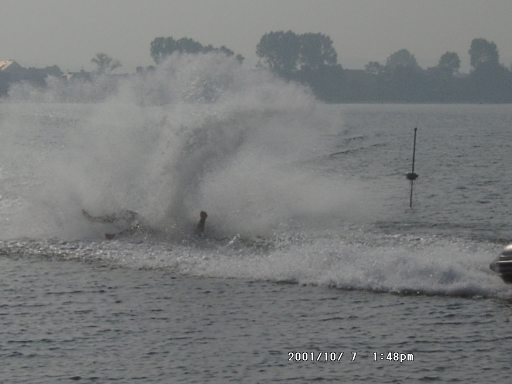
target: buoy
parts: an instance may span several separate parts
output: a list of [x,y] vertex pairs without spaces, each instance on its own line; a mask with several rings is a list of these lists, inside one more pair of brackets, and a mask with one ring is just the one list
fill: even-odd
[[412,163],[412,168],[411,172],[406,174],[406,178],[410,181],[410,208],[412,208],[413,196],[413,191],[414,181],[418,178],[418,174],[414,172],[415,164],[416,141],[417,133],[417,127],[415,127],[414,130],[413,150]]

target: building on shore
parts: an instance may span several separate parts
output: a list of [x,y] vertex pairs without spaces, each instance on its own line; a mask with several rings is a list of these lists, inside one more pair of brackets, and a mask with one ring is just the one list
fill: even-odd
[[24,70],[25,69],[14,60],[10,59],[0,59],[0,72],[4,73],[17,74],[18,74]]

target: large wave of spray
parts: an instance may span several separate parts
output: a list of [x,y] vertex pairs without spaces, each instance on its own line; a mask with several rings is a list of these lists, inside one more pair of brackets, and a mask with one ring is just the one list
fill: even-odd
[[[371,212],[358,184],[314,166],[314,160],[327,154],[330,136],[340,131],[339,115],[328,111],[302,86],[281,81],[265,71],[247,68],[225,55],[174,56],[153,71],[117,79],[97,77],[93,82],[68,83],[62,80],[50,80],[48,89],[40,90],[24,85],[13,88],[1,129],[11,133],[3,148],[30,170],[30,175],[16,175],[32,179],[29,188],[21,187],[19,193],[25,203],[9,226],[9,236],[48,236],[78,238],[94,234],[94,227],[84,221],[79,211],[84,208],[95,214],[104,214],[127,208],[136,211],[153,227],[168,233],[183,231],[195,221],[201,209],[209,212],[209,228],[220,234],[266,235],[280,226],[333,217],[350,217],[354,220]],[[21,131],[26,133],[29,143],[18,140]],[[20,109],[33,118],[20,120]]]
[[[19,255],[52,255],[81,260],[96,260],[134,268],[167,268],[181,274],[258,279],[382,291],[495,296],[504,289],[501,280],[487,269],[497,246],[455,238],[419,237],[406,234],[388,235],[359,227],[361,221],[375,222],[381,211],[373,205],[379,202],[365,184],[339,173],[328,157],[344,134],[337,110],[317,102],[305,88],[281,81],[265,71],[249,69],[222,55],[173,56],[154,71],[118,79],[97,78],[92,82],[67,82],[53,78],[44,91],[23,84],[12,89],[10,98],[0,105],[0,239],[19,239],[1,242],[0,253]],[[152,238],[140,243],[133,239],[102,241],[106,227],[86,221],[80,212],[83,207],[95,215],[112,213],[122,209],[136,210],[152,227],[169,235],[171,239]],[[189,243],[174,240],[189,232],[201,209],[209,212],[207,229],[213,238],[228,238],[220,241]],[[35,241],[18,240],[22,237],[52,239]],[[242,240],[264,236],[264,242]]]

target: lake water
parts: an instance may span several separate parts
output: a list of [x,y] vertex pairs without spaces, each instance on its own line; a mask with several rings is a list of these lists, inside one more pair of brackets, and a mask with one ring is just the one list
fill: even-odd
[[[134,106],[124,96],[94,104],[9,101],[0,105],[1,152],[0,157],[0,380],[9,383],[253,383],[370,382],[393,383],[426,382],[509,383],[512,348],[512,288],[487,268],[511,237],[512,179],[510,145],[512,141],[512,107],[508,105],[318,105],[291,85],[269,84],[251,95],[242,78],[228,98],[193,102],[183,95],[161,106]],[[128,208],[138,211],[153,230],[108,241],[102,235],[118,228],[85,220],[80,211],[83,207],[97,216]],[[409,184],[404,175],[410,171],[413,127],[418,129],[413,209],[409,208]],[[189,235],[201,209],[209,211],[205,237]],[[267,88],[286,93],[269,101]]]

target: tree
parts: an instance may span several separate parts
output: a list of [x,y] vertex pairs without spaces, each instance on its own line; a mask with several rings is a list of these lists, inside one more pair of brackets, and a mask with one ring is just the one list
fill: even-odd
[[391,54],[386,60],[385,68],[384,72],[381,76],[382,86],[385,91],[385,95],[388,100],[395,101],[402,101],[415,102],[427,100],[427,81],[425,73],[418,64],[414,55],[410,53],[407,49],[401,49]]
[[306,33],[298,35],[291,31],[267,32],[258,42],[256,53],[272,72],[288,80],[294,80],[308,85],[319,98],[330,101],[340,100],[342,96],[342,86],[344,82],[343,69],[337,62],[337,54],[332,41],[329,37],[320,33]]
[[256,53],[269,68],[269,69],[278,74],[287,77],[291,77],[301,70],[317,71],[327,66],[337,66],[337,54],[330,37],[319,33],[307,33],[298,35],[291,31],[279,31],[264,34],[258,43]]
[[471,65],[474,69],[478,69],[482,65],[486,64],[495,65],[499,65],[499,55],[497,47],[494,42],[490,42],[485,39],[481,38],[477,38],[472,40],[470,50],[469,48],[470,61]]
[[90,61],[97,65],[96,73],[101,74],[109,73],[113,71],[117,68],[121,66],[120,61],[114,59],[108,55],[104,53],[97,53]]
[[307,68],[314,71],[326,66],[333,66],[337,64],[337,53],[333,46],[332,40],[327,36],[320,33],[306,33],[299,36],[300,49],[299,62],[299,67],[303,69]]
[[404,68],[416,70],[421,68],[418,66],[415,56],[410,53],[407,49],[402,49],[397,51],[392,54],[387,58],[385,66],[387,70],[406,69]]
[[512,95],[512,78],[511,74],[504,66],[499,63],[499,53],[495,43],[482,38],[477,38],[472,40],[469,52],[471,63],[473,70],[468,78],[470,89],[469,93],[478,101],[502,102],[510,100]]
[[[171,55],[175,52],[191,54],[214,52],[225,54],[227,56],[233,56],[234,52],[223,45],[219,48],[214,47],[211,45],[204,46],[200,43],[190,38],[181,38],[176,40],[172,37],[156,37],[151,43],[150,52],[153,59],[157,64],[164,60],[167,57]],[[244,60],[243,56],[237,54],[235,57],[240,63]]]
[[262,36],[256,48],[256,53],[268,66],[270,70],[282,76],[288,77],[298,70],[298,64],[300,49],[300,44],[299,37],[292,31],[283,32],[282,30],[277,32],[270,32]]
[[457,53],[453,52],[445,52],[440,58],[437,68],[442,72],[448,74],[452,76],[458,72],[460,68],[460,64],[461,62],[459,57]]
[[151,56],[155,62],[155,63],[159,64],[166,57],[176,50],[176,41],[171,37],[163,38],[165,37],[157,37],[151,42],[150,47],[150,52]]

